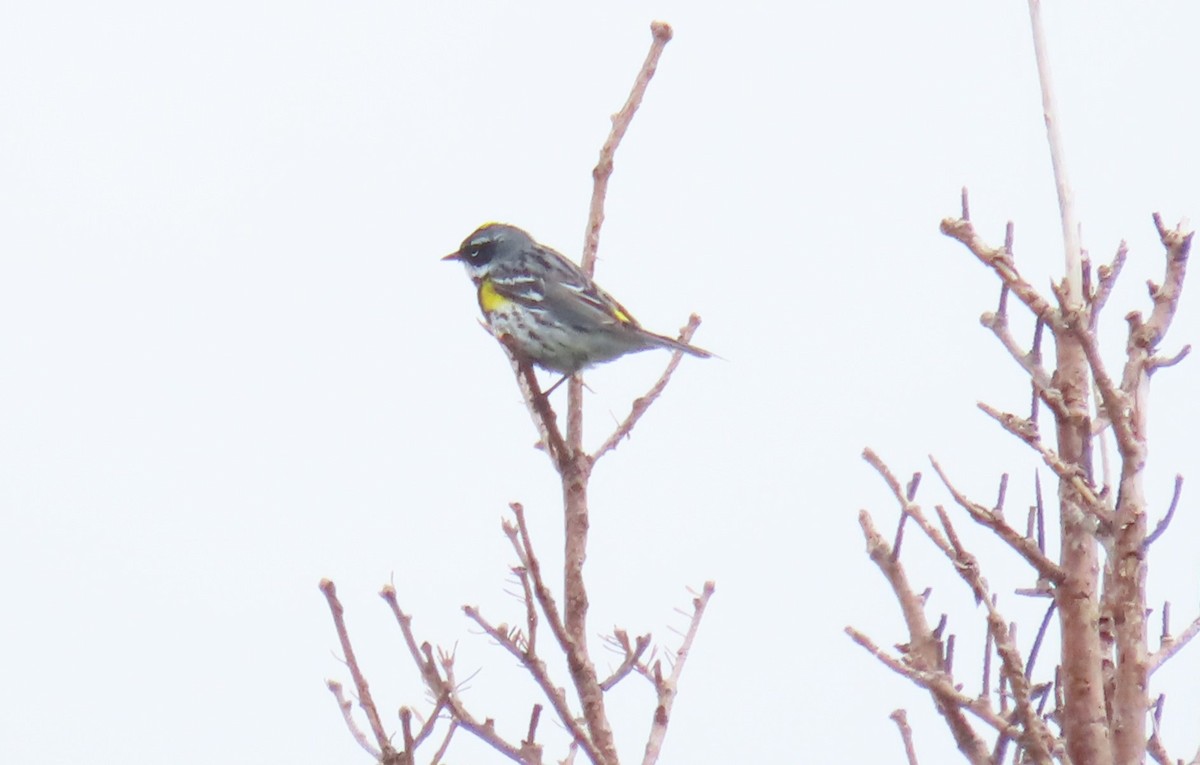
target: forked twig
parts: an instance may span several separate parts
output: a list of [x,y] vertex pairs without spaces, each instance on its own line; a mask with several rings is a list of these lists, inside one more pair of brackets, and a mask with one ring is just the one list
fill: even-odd
[[[368,683],[359,666],[350,641],[344,618],[344,609],[337,596],[335,584],[330,579],[322,579],[319,586],[326,598],[335,626],[345,661],[354,682],[360,705],[365,714],[382,756],[387,756],[395,752],[383,727],[377,708],[371,695]],[[363,741],[356,736],[361,745]],[[353,727],[350,732],[356,733]]]

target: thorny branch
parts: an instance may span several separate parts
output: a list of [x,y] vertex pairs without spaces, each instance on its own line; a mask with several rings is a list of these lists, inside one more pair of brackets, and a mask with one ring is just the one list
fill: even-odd
[[659,662],[655,666],[654,681],[658,699],[658,703],[653,716],[653,721],[644,754],[643,765],[652,765],[657,761],[664,743],[671,717],[671,713],[678,691],[678,684],[685,662],[688,657],[706,607],[715,590],[715,582],[709,581],[704,584],[703,590],[695,596],[692,602],[692,613],[689,625],[681,644],[675,653],[674,663],[670,674],[667,678],[662,677]]
[[[580,750],[595,764],[617,765],[617,754],[602,695],[632,671],[643,671],[643,658],[651,643],[647,634],[630,643],[623,630],[614,633],[625,654],[621,666],[601,682],[587,650],[586,616],[589,602],[582,575],[588,528],[587,486],[593,464],[629,434],[651,404],[661,395],[680,359],[676,353],[657,383],[642,397],[636,400],[628,417],[592,456],[582,450],[582,379],[575,374],[568,387],[565,434],[548,399],[540,387],[532,366],[509,337],[500,336],[544,449],[562,480],[565,524],[564,587],[561,610],[544,577],[519,503],[511,504],[517,522],[503,524],[520,564],[512,569],[522,588],[524,630],[491,623],[476,607],[464,606],[464,614],[513,655],[536,683],[572,739],[565,762],[571,763]],[[481,722],[468,711],[458,693],[453,654],[441,651],[436,659],[429,643],[418,645],[411,627],[411,617],[400,609],[394,588],[387,586],[381,594],[392,608],[410,653],[436,703],[428,722],[413,736],[411,710],[402,708],[401,723],[405,752],[398,754],[392,749],[349,644],[332,583],[323,583],[345,653],[377,746],[357,727],[339,685],[331,684],[352,734],[366,750],[386,765],[410,765],[413,749],[429,736],[438,717],[445,709],[451,722],[433,762],[441,760],[456,729],[465,729],[517,763],[541,763],[542,747],[534,741],[542,706],[535,706],[526,737],[518,746],[499,736],[490,717]],[[665,22],[651,24],[652,43],[625,105],[612,119],[612,128],[593,173],[594,183],[581,265],[589,275],[593,272],[615,153],[640,104],[672,30]],[[678,678],[714,588],[710,581],[694,600],[691,623],[676,654],[672,673],[664,679],[659,661],[652,672],[658,701],[643,762],[648,765],[658,758],[677,691]],[[581,706],[581,714],[572,712],[564,689],[555,685],[545,662],[537,653],[539,627],[547,624],[566,660],[566,665]],[[699,325],[699,318],[693,315],[680,336],[687,342]]]

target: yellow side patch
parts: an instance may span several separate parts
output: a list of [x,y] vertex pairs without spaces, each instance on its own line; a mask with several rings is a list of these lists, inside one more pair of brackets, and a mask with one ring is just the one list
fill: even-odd
[[623,324],[630,324],[633,320],[618,307],[614,306],[612,310],[615,317]]
[[513,301],[498,292],[493,283],[489,280],[484,280],[480,285],[478,289],[478,298],[481,309],[485,314],[499,309]]

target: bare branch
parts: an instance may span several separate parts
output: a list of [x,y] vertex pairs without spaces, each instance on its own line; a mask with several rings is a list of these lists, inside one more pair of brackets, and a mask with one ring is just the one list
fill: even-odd
[[1159,213],[1154,213],[1153,219],[1161,241],[1167,252],[1167,264],[1165,278],[1161,288],[1151,284],[1150,294],[1154,304],[1150,317],[1140,328],[1140,333],[1130,339],[1141,348],[1151,351],[1161,342],[1172,322],[1178,307],[1194,232],[1184,231],[1185,221],[1174,229],[1166,228]]
[[709,581],[704,584],[702,592],[695,597],[692,603],[693,609],[690,622],[681,644],[676,652],[674,664],[670,676],[664,679],[656,678],[656,686],[658,701],[643,758],[643,765],[652,765],[657,762],[664,742],[678,688],[678,683],[699,627],[705,609],[715,590],[715,582]]
[[412,756],[415,746],[411,728],[412,718],[412,710],[407,707],[401,707],[399,714],[401,725],[403,747],[401,755],[407,758],[410,763],[412,760]]
[[458,693],[458,688],[453,676],[453,656],[443,653],[441,663],[443,677],[433,656],[433,648],[427,643],[418,645],[411,626],[412,617],[401,610],[397,600],[395,588],[386,584],[379,594],[391,608],[401,630],[405,643],[427,686],[434,697],[443,700],[455,723],[480,739],[512,761],[526,765],[540,762],[540,753],[537,759],[530,759],[532,753],[509,743],[497,733],[490,719],[480,722],[467,710]]
[[552,631],[561,648],[569,655],[571,648],[571,640],[567,633],[554,598],[542,575],[540,562],[533,550],[532,542],[525,519],[524,508],[520,503],[509,503],[517,522],[516,530],[511,530],[511,526],[506,526],[505,531],[514,547],[520,561],[532,580],[533,592]]
[[1040,472],[1035,471],[1036,516],[1037,542],[1038,549],[1044,553],[1045,551],[1045,539],[1044,506],[1042,488],[1040,480]]
[[1037,631],[1034,642],[1031,647],[1025,671],[1025,676],[1027,680],[1031,679],[1034,667],[1043,641],[1054,613],[1057,607],[1057,603],[1051,599],[1051,601]]
[[1157,355],[1151,356],[1147,361],[1147,373],[1152,374],[1159,369],[1175,366],[1187,357],[1190,353],[1192,346],[1186,343],[1180,350],[1170,357],[1164,357]]
[[1131,405],[1127,393],[1119,389],[1107,372],[1097,344],[1094,332],[1089,330],[1084,324],[1081,316],[1076,312],[1067,313],[1067,325],[1075,336],[1083,350],[1105,409],[1106,419],[1112,424],[1118,447],[1124,461],[1133,461],[1142,459],[1144,450],[1135,434],[1130,411]]
[[[658,380],[646,394],[634,400],[629,414],[590,458],[592,465],[606,453],[616,448],[621,441],[628,437],[639,420],[663,392],[683,357],[683,351],[676,350],[671,356],[666,368]],[[700,317],[692,313],[687,325],[680,331],[679,340],[686,343],[690,341],[700,323]]]
[[347,727],[355,740],[367,753],[377,760],[381,759],[383,755],[368,739],[366,735],[357,725],[353,717],[351,702],[345,698],[343,686],[338,681],[328,680],[327,687],[334,695]]
[[[1045,401],[1048,407],[1057,415],[1066,416],[1066,410],[1061,393],[1053,383],[1051,377],[1042,364],[1037,337],[1031,351],[1025,352],[1011,332],[1006,315],[1002,313],[984,313],[980,319],[981,324],[992,331],[1002,345],[1030,377],[1035,392],[1039,400]],[[1045,325],[1039,320],[1035,334],[1040,336],[1040,328]]]
[[541,704],[535,704],[531,711],[530,721],[526,738],[521,742],[526,746],[534,746],[536,739],[536,732],[541,713],[543,708]]
[[452,738],[458,727],[458,722],[452,719],[449,726],[446,734],[441,744],[430,761],[432,765],[438,765],[448,749]]
[[[553,683],[545,663],[536,655],[524,649],[504,630],[493,625],[473,606],[464,606],[462,611],[490,637],[509,652],[525,669],[532,677],[554,709],[560,721],[575,741],[586,751],[594,763],[604,762],[603,755],[594,744],[569,707],[564,690]],[[523,755],[528,756],[529,750],[536,747],[540,752],[540,747],[529,737],[523,743],[521,750]],[[531,720],[531,728],[537,724]]]
[[1152,733],[1147,744],[1147,749],[1152,758],[1161,765],[1171,765],[1171,759],[1164,747],[1159,736],[1165,696],[1160,693],[1153,707],[1152,726]]
[[602,689],[606,691],[610,690],[634,669],[651,643],[651,635],[647,634],[637,637],[635,643],[631,644],[626,633],[622,630],[615,630],[613,636],[609,642],[621,648],[624,655],[623,661],[601,684]]
[[1043,110],[1060,212],[1065,254],[1065,266],[1071,306],[1078,306],[1082,303],[1081,262],[1081,248],[1079,240],[1079,224],[1074,209],[1074,194],[1068,178],[1064,147],[1061,135],[1045,37],[1040,12],[1040,0],[1029,0],[1029,6],[1036,61],[1042,98]]
[[1013,257],[1002,248],[994,248],[986,244],[977,233],[969,220],[946,218],[941,223],[940,228],[943,234],[955,239],[968,248],[982,263],[990,268],[1023,304],[1029,308],[1035,316],[1040,318],[1052,327],[1058,327],[1059,319],[1056,308],[1021,276],[1015,266]]
[[621,110],[612,117],[612,127],[609,135],[601,149],[598,163],[593,171],[594,186],[589,209],[587,233],[580,265],[589,276],[593,274],[596,255],[598,250],[600,229],[605,218],[604,207],[609,179],[613,173],[615,153],[641,103],[650,81],[655,74],[660,56],[673,35],[673,30],[666,22],[654,21],[651,25],[653,40],[644,62],[636,78],[630,94]]
[[[855,642],[872,654],[887,667],[921,687],[932,692],[934,696],[952,705],[955,710],[965,710],[1000,733],[1015,738],[1020,738],[1021,731],[993,710],[988,700],[980,697],[972,698],[961,692],[944,672],[921,670],[888,654],[863,633],[852,627],[846,627],[845,632]],[[978,750],[974,749],[964,752],[972,763],[990,763],[990,755],[964,718],[965,730],[978,744]]]
[[897,709],[889,716],[896,724],[899,730],[905,749],[908,765],[919,765],[912,736],[912,729],[908,722],[906,711],[902,709]]
[[1151,675],[1168,660],[1178,652],[1200,633],[1200,615],[1189,624],[1189,625],[1177,638],[1165,640],[1158,650],[1149,657],[1147,676]]
[[439,716],[448,703],[445,697],[439,697],[435,704],[434,708],[428,716],[417,735],[413,741],[413,748],[417,747],[432,734],[432,732],[438,721]]
[[935,471],[958,505],[964,509],[973,520],[990,529],[1002,540],[1034,567],[1040,578],[1056,584],[1062,581],[1063,573],[1059,566],[1042,552],[1034,540],[1012,528],[1006,521],[991,510],[969,499],[953,485],[937,460],[930,456],[931,463]]
[[[1014,247],[1014,241],[1015,227],[1011,220],[1006,222],[1004,246],[1004,250],[1010,258],[1015,258]],[[1009,288],[1007,284],[1002,282],[997,311],[1000,316],[1007,318],[1007,306],[1008,302]]]
[[977,601],[986,605],[988,630],[992,635],[997,654],[1000,658],[1002,675],[1011,689],[1016,703],[1016,712],[1024,728],[1024,733],[1019,739],[1025,744],[1026,752],[1035,763],[1051,763],[1050,750],[1053,738],[1032,706],[1030,700],[1030,688],[1024,665],[1015,642],[1014,626],[1009,626],[996,607],[995,600],[989,596],[976,558],[966,551],[943,508],[938,505],[937,512],[953,547],[955,570],[974,592]]
[[1172,520],[1180,498],[1183,482],[1183,475],[1177,474],[1175,479],[1173,495],[1167,513],[1156,525],[1154,529],[1146,538],[1142,549],[1147,549],[1152,544],[1165,532]]
[[1070,484],[1080,495],[1086,509],[1106,527],[1111,527],[1113,521],[1111,512],[1089,484],[1081,468],[1065,461],[1053,450],[1048,448],[1042,442],[1036,424],[1030,421],[1012,414],[1003,412],[981,402],[977,406],[994,419],[1005,429],[1029,445],[1042,456],[1043,460],[1061,480]]
[[[937,529],[926,518],[920,506],[913,502],[908,493],[902,489],[899,482],[879,456],[869,448],[865,448],[862,454],[863,458],[880,474],[891,489],[901,508],[902,514],[912,518],[935,545],[949,557],[953,556],[952,549],[949,543]],[[898,557],[893,548],[890,554],[895,563]],[[860,512],[860,524],[862,519]]]
[[1103,265],[1098,268],[1099,283],[1096,291],[1090,299],[1088,329],[1094,332],[1097,327],[1100,313],[1107,301],[1125,263],[1128,251],[1126,243],[1122,241],[1110,265]]
[[[986,746],[976,733],[962,711],[964,707],[973,713],[997,719],[987,699],[970,700],[957,689],[952,680],[942,669],[944,663],[940,644],[930,628],[924,613],[923,600],[912,588],[900,562],[894,559],[886,541],[878,532],[869,514],[860,510],[859,519],[867,544],[868,554],[892,587],[909,631],[910,640],[905,658],[907,664],[902,664],[881,651],[864,635],[848,627],[847,634],[873,653],[882,661],[930,691],[938,711],[946,721],[959,748],[971,762],[981,765],[988,762],[990,756]],[[869,461],[875,454],[866,449],[864,453]],[[886,480],[891,474],[883,467],[882,473]],[[1000,720],[1000,727],[1007,727],[1007,723]]]
[[384,730],[377,708],[372,698],[367,680],[361,671],[351,645],[344,617],[344,609],[337,596],[335,584],[330,579],[322,579],[319,586],[327,601],[343,653],[344,659],[354,682],[360,705],[366,716],[382,757],[386,757],[394,754],[388,735]]

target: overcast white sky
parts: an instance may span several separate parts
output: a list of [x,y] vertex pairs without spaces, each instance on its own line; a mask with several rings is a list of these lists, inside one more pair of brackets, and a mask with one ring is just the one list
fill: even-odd
[[[548,566],[560,558],[558,491],[502,354],[477,325],[477,305],[461,268],[437,261],[483,220],[511,221],[574,257],[580,250],[596,153],[648,47],[650,19],[667,19],[677,32],[616,162],[597,277],[650,328],[671,333],[695,310],[705,318],[696,340],[724,360],[685,359],[669,392],[594,476],[590,576],[595,634],[617,625],[675,643],[688,588],[714,578],[718,586],[684,679],[663,762],[901,762],[891,709],[909,707],[924,762],[949,761],[954,750],[926,698],[851,644],[841,629],[855,623],[886,646],[904,639],[896,607],[864,552],[855,514],[865,506],[890,530],[896,510],[858,453],[871,444],[904,476],[937,454],[964,489],[990,500],[1000,471],[1013,470],[1010,504],[1030,503],[1034,461],[975,409],[976,400],[1023,412],[1029,396],[1021,375],[976,319],[996,301],[995,280],[936,228],[970,185],[975,220],[999,243],[1006,219],[1016,220],[1018,260],[1039,286],[1060,269],[1061,243],[1024,2],[782,3],[611,2],[590,10],[559,3],[217,2],[28,3],[7,7],[0,44],[0,573],[8,588],[0,632],[0,759],[7,763],[364,763],[323,683],[347,678],[317,581],[336,580],[362,661],[386,715],[424,698],[378,589],[392,579],[422,638],[458,649],[461,676],[479,667],[466,701],[519,737],[532,698],[505,655],[470,628],[458,608],[475,603],[497,622],[520,619],[505,575],[512,558],[499,527],[508,501],[524,502]],[[1105,325],[1112,359],[1123,351],[1123,313],[1147,305],[1143,283],[1163,270],[1150,212],[1200,220],[1196,94],[1200,5],[1179,3],[1051,2],[1046,18],[1086,247],[1105,260],[1126,237],[1131,259]],[[1164,510],[1176,471],[1200,481],[1194,435],[1200,427],[1196,359],[1156,377],[1149,495]],[[1180,626],[1200,604],[1195,546],[1200,524],[1192,483],[1150,578],[1154,600],[1170,597]],[[666,354],[641,354],[590,374],[589,441],[596,443],[657,375]],[[980,648],[971,596],[928,546],[910,538],[913,578],[934,588],[930,612],[951,611],[961,667],[973,667]],[[1166,742],[1174,757],[1191,757],[1200,725],[1200,648],[1190,649],[1155,690],[1168,690]],[[1014,599],[1024,570],[964,520],[960,527],[1011,615],[1039,617],[1043,606]],[[633,679],[612,701],[623,753],[640,754],[653,698]],[[1191,284],[1166,350],[1200,340],[1200,288]],[[463,736],[453,762],[495,761]],[[930,505],[950,499],[928,479],[921,497]]]

